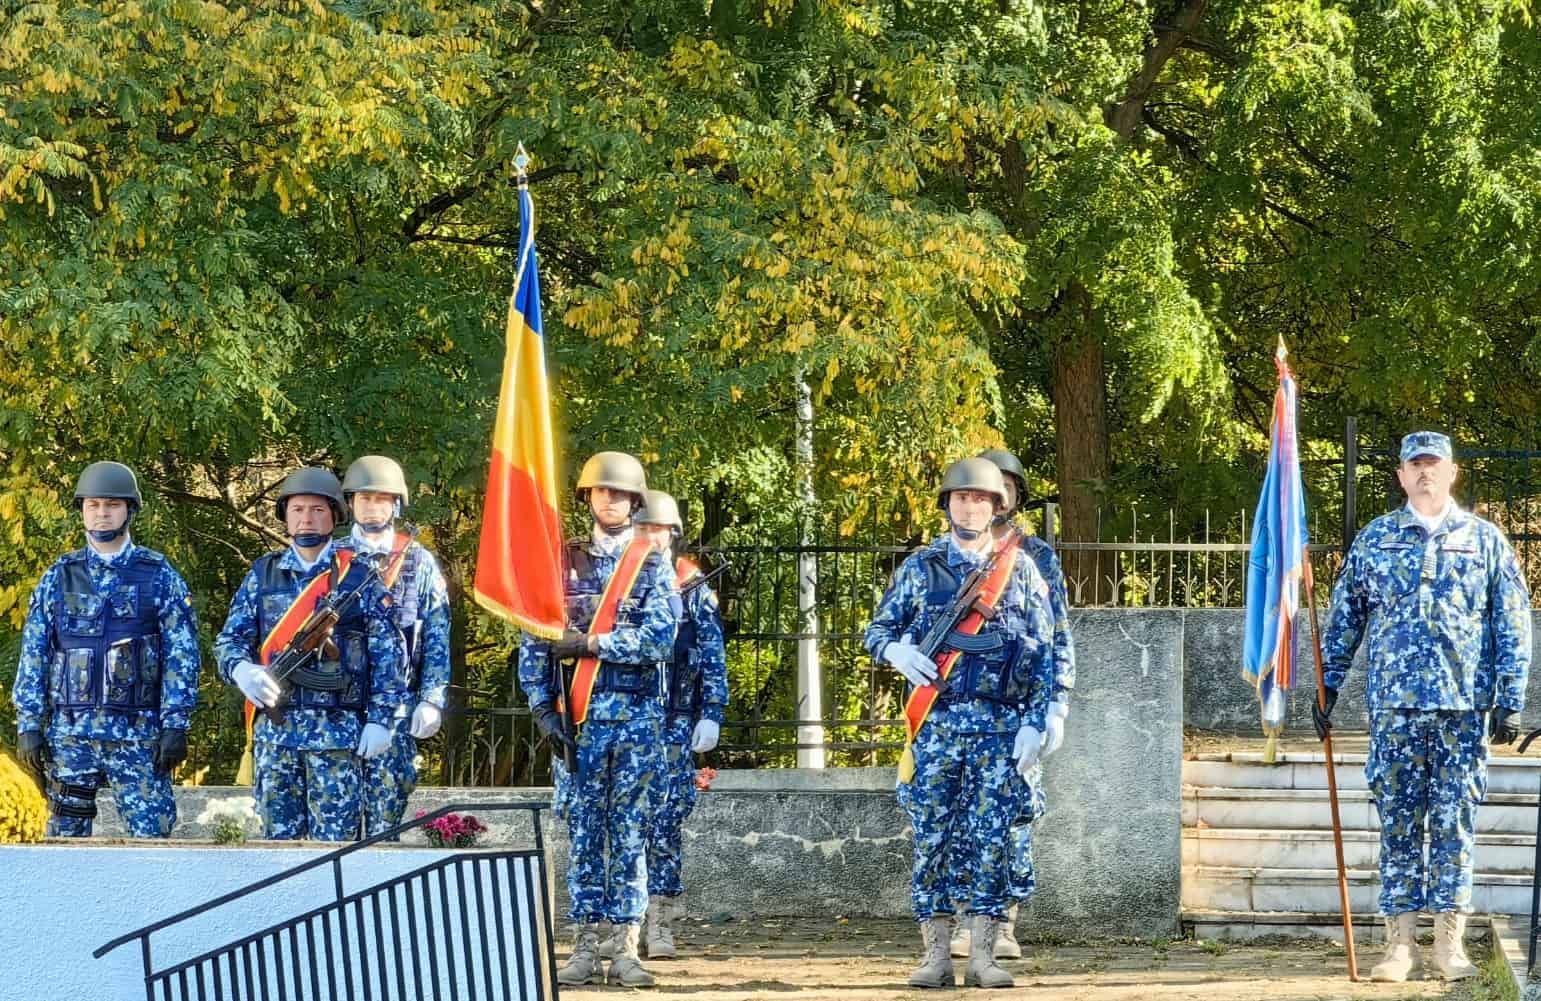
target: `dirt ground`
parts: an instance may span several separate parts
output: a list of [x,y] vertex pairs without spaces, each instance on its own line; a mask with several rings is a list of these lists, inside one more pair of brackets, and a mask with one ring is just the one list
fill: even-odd
[[[647,962],[660,984],[647,997],[701,1001],[788,997],[865,1001],[969,996],[1004,998],[1029,996],[1077,1001],[1215,1001],[1262,998],[1292,1001],[1436,998],[1454,1001],[1495,1001],[1502,996],[1486,981],[1447,985],[1436,980],[1387,985],[1348,982],[1343,948],[1334,945],[1285,940],[1239,945],[1185,941],[1136,943],[1024,944],[1024,959],[1003,963],[1018,980],[1013,990],[945,993],[908,988],[905,979],[918,958],[919,938],[913,922],[863,920],[820,929],[815,922],[761,920],[752,922],[689,923],[679,930],[680,960]],[[1358,960],[1363,977],[1379,956],[1379,945],[1361,948]],[[624,988],[564,988],[565,996],[615,994]],[[1486,947],[1473,943],[1474,962]],[[961,982],[964,961],[954,962]]]

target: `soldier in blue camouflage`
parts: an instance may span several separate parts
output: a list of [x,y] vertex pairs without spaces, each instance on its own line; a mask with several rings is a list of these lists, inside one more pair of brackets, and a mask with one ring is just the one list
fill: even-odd
[[450,614],[446,582],[432,553],[405,533],[398,535],[393,523],[408,503],[408,491],[401,465],[385,456],[363,456],[351,463],[343,479],[342,490],[354,519],[351,534],[339,544],[371,559],[389,589],[391,610],[405,642],[408,693],[414,704],[408,725],[394,733],[388,751],[363,763],[363,804],[366,836],[378,835],[400,824],[409,797],[416,786],[418,741],[432,738],[440,728],[450,680]]
[[[993,951],[998,926],[1010,904],[1012,858],[1011,823],[1019,814],[1021,782],[1036,768],[1042,750],[1053,687],[1051,648],[1053,635],[1048,586],[1031,558],[1019,549],[1013,552],[1010,580],[986,625],[974,637],[953,632],[944,648],[962,651],[938,700],[912,744],[914,776],[896,790],[914,828],[913,909],[922,926],[926,955],[908,982],[917,987],[955,987],[947,925],[955,894],[964,899],[971,926],[971,948],[965,975],[966,986],[1011,987],[1014,979],[996,962]],[[917,645],[953,601],[965,576],[987,563],[996,548],[990,524],[1006,506],[1007,490],[999,468],[989,460],[971,457],[950,465],[939,491],[939,505],[947,515],[951,531],[905,559],[881,601],[864,641],[875,658],[894,667],[914,688],[932,683],[938,675],[936,664]],[[954,884],[953,859],[971,859],[966,887]],[[960,838],[966,841],[960,854],[952,842]]]
[[[1465,914],[1471,910],[1475,816],[1486,789],[1486,737],[1503,745],[1517,738],[1531,651],[1531,617],[1528,589],[1511,547],[1498,527],[1460,508],[1450,498],[1457,469],[1448,437],[1419,431],[1403,438],[1398,475],[1409,505],[1375,520],[1356,537],[1334,588],[1324,639],[1326,709],[1312,707],[1319,736],[1330,728],[1330,715],[1357,648],[1368,632],[1367,699],[1371,741],[1365,772],[1380,816],[1380,905],[1388,927],[1388,954],[1371,972],[1374,980],[1400,982],[1421,965],[1415,935],[1418,910],[1435,913],[1435,964],[1447,980],[1475,974],[1463,948]],[[1424,863],[1425,829],[1429,856]]]
[[[716,593],[704,581],[701,569],[685,557],[675,557],[675,581],[681,592],[683,612],[667,673],[666,692],[667,713],[663,733],[665,761],[652,791],[653,820],[648,842],[649,904],[647,914],[646,949],[649,958],[676,958],[672,922],[682,915],[682,826],[696,802],[694,753],[707,753],[717,746],[728,695],[724,640]],[[649,490],[635,521],[661,553],[674,555],[683,537],[683,523],[675,498],[661,491]]]
[[45,780],[50,809],[48,835],[89,837],[100,786],[110,785],[127,831],[137,837],[168,837],[177,819],[170,775],[187,756],[186,731],[197,700],[200,657],[194,611],[186,583],[161,553],[134,544],[127,529],[143,503],[133,471],[117,462],[95,462],[78,479],[73,500],[85,527],[87,546],[62,557],[47,570],[34,590],[23,630],[21,656],[12,692],[17,715],[19,759]]
[[[267,839],[355,840],[361,831],[361,761],[379,757],[389,749],[392,732],[404,722],[409,708],[403,645],[379,578],[371,577],[365,561],[354,561],[333,585],[338,595],[364,589],[337,622],[333,635],[337,659],[324,658],[311,665],[317,677],[312,685],[294,684],[287,695],[281,724],[260,713],[255,724],[254,797]],[[262,643],[305,586],[318,575],[334,572],[339,552],[330,535],[346,516],[339,482],[327,469],[303,468],[291,473],[280,488],[275,509],[291,540],[290,548],[260,556],[239,586],[214,649],[221,675],[259,708],[274,706],[280,700],[280,684],[258,660]]]
[[[605,977],[611,983],[632,987],[651,986],[655,980],[640,962],[639,945],[648,889],[646,838],[651,816],[649,791],[664,766],[661,730],[665,713],[662,666],[671,656],[682,609],[672,569],[658,552],[650,551],[630,592],[620,601],[613,630],[602,633],[590,631],[602,594],[634,536],[633,514],[642,504],[646,483],[642,464],[626,453],[602,452],[590,458],[579,475],[576,494],[594,516],[590,537],[571,540],[565,545],[568,630],[561,640],[548,641],[526,634],[520,647],[518,676],[538,726],[553,742],[575,752],[576,774],[570,776],[554,761],[560,798],[565,800],[571,847],[568,885],[576,937],[572,957],[558,972],[558,982],[572,987],[599,979],[601,926],[610,922],[613,959]],[[597,655],[599,666],[584,722],[574,742],[556,705],[562,694],[556,663]]]
[[[1049,588],[1049,604],[1053,622],[1053,642],[1052,646],[1053,686],[1040,762],[1018,783],[1019,807],[1010,829],[1013,860],[1008,894],[1013,902],[998,928],[994,951],[996,958],[1019,959],[1023,953],[1014,933],[1019,906],[1029,900],[1037,886],[1032,854],[1032,824],[1047,809],[1042,776],[1042,763],[1062,746],[1069,702],[1075,681],[1075,653],[1069,613],[1068,595],[1061,566],[1052,546],[1038,535],[1027,535],[1021,546],[1033,561]],[[994,532],[998,543],[1012,533],[1026,487],[1025,469],[1014,453],[1001,449],[988,449],[979,456],[992,462],[1002,471],[1007,493],[1007,509],[995,518]],[[952,956],[963,957],[969,955],[970,941],[967,921],[955,920],[951,948]],[[966,874],[973,862],[965,858],[954,858],[954,872]],[[964,901],[958,901],[961,913]]]

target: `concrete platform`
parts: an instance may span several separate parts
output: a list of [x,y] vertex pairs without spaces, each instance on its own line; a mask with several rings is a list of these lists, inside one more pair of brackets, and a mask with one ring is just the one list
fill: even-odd
[[[1197,786],[1184,783],[1182,797],[1182,822],[1185,827],[1306,830],[1331,830],[1330,806],[1325,789],[1253,788]],[[1490,793],[1478,813],[1478,833],[1494,834],[1535,835],[1537,821],[1537,797],[1533,795]],[[1340,818],[1344,830],[1377,831],[1380,826],[1369,791],[1339,789]]]
[[[1190,866],[1185,868],[1181,902],[1184,910],[1318,914],[1339,912],[1340,906],[1336,869],[1256,868],[1213,866]],[[1529,875],[1478,873],[1474,879],[1473,906],[1479,912],[1503,915],[1530,914],[1531,880]],[[1347,870],[1351,911],[1369,914],[1377,910],[1380,887],[1378,871],[1360,868]]]
[[[1332,833],[1327,830],[1260,830],[1208,828],[1188,828],[1183,833],[1183,864],[1190,865],[1318,869],[1336,869],[1337,860]],[[1478,866],[1484,872],[1530,876],[1534,861],[1534,837],[1526,835],[1484,835],[1478,837],[1476,856]],[[1378,865],[1379,834],[1366,831],[1344,831],[1343,839],[1345,865],[1352,869],[1373,869]]]

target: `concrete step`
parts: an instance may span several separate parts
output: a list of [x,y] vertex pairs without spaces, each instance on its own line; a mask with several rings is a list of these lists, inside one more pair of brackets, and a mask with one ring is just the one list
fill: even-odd
[[[1260,830],[1209,828],[1186,828],[1182,835],[1182,861],[1184,866],[1290,869],[1336,869],[1336,856],[1331,830]],[[1476,850],[1476,866],[1484,873],[1524,875],[1528,880],[1534,861],[1534,837],[1530,835],[1479,835]],[[1379,834],[1366,831],[1345,831],[1343,837],[1345,865],[1351,869],[1374,869],[1378,866]]]
[[[1336,869],[1256,868],[1194,865],[1183,868],[1181,907],[1197,911],[1260,912],[1323,914],[1341,911]],[[1530,913],[1531,883],[1530,875],[1478,873],[1474,881],[1474,908],[1477,912],[1510,915]],[[1375,869],[1355,868],[1347,871],[1351,911],[1371,915],[1378,910],[1379,878]]]
[[[1325,789],[1327,785],[1325,755],[1320,752],[1298,752],[1280,753],[1273,764],[1264,764],[1260,752],[1231,752],[1194,755],[1183,762],[1183,783],[1199,786],[1264,789]],[[1541,757],[1493,756],[1488,763],[1488,794],[1536,795],[1541,788]],[[1364,773],[1365,753],[1336,753],[1336,780],[1339,791],[1367,789]]]
[[[1343,942],[1342,916],[1336,912],[1243,912],[1184,908],[1179,915],[1185,931],[1199,939],[1242,941],[1264,937],[1312,938]],[[1380,944],[1385,938],[1384,922],[1377,912],[1356,912],[1351,916],[1356,945]],[[1468,938],[1476,938],[1491,926],[1489,916],[1474,913],[1468,920]],[[1420,932],[1432,933],[1433,917],[1423,914],[1420,918]]]
[[[1181,812],[1183,826],[1236,829],[1331,830],[1331,812],[1325,789],[1270,789],[1183,785]],[[1489,794],[1478,812],[1478,834],[1535,835],[1538,815],[1536,795]],[[1339,789],[1340,820],[1345,831],[1379,831],[1379,823],[1369,791]]]

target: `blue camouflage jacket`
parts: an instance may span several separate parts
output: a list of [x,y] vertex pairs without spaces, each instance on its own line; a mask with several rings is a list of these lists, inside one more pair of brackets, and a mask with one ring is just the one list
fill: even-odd
[[[447,690],[451,680],[450,649],[450,608],[445,578],[432,552],[414,540],[408,546],[403,559],[402,570],[390,591],[390,603],[398,629],[402,632],[412,667],[410,683],[415,700],[428,702],[441,709],[446,706]],[[366,553],[383,568],[387,553],[374,548],[366,549],[357,535],[339,540],[339,546]]]
[[49,705],[49,669],[52,662],[63,558],[47,569],[33,592],[23,630],[21,655],[12,694],[16,708],[18,732],[41,731],[46,723],[49,737],[72,736],[106,740],[144,740],[154,738],[161,729],[187,729],[198,698],[200,655],[195,614],[186,582],[161,554],[131,542],[110,562],[86,546],[86,569],[97,593],[107,598],[111,615],[132,606],[136,599],[122,579],[122,570],[130,559],[146,559],[153,565],[159,621],[161,673],[159,711],[75,710],[52,712]]
[[[1000,696],[993,699],[967,699],[962,680],[969,673],[970,661],[988,660],[990,654],[963,653],[951,673],[953,695],[944,695],[938,707],[987,716],[999,723],[1003,711],[1020,718],[1019,722],[1044,731],[1046,711],[1054,691],[1054,665],[1050,646],[1054,637],[1049,588],[1033,560],[1021,549],[1015,554],[1010,583],[996,607],[997,616],[983,632],[1000,632],[1008,643],[1005,663],[989,665],[991,670],[1005,673]],[[863,640],[867,650],[878,659],[887,645],[908,634],[917,644],[921,641],[939,604],[952,596],[935,591],[927,561],[940,560],[959,581],[988,557],[959,548],[950,532],[911,554],[900,566],[876,610]],[[1000,725],[1016,725],[1017,718]]]
[[[631,594],[622,601],[616,628],[599,640],[600,661],[629,665],[653,665],[659,667],[647,692],[595,691],[589,702],[588,719],[599,720],[661,719],[664,715],[661,666],[671,658],[682,609],[672,566],[656,551],[648,556]],[[628,531],[607,550],[590,540],[577,539],[568,543],[569,558],[576,553],[583,557],[568,568],[565,588],[570,628],[586,631],[597,609],[598,598],[619,563],[619,558],[631,536]],[[555,704],[559,685],[551,669],[548,642],[526,633],[521,642],[518,665],[518,681],[532,707]]]
[[1406,508],[1380,517],[1358,534],[1334,587],[1323,642],[1326,686],[1337,689],[1344,684],[1355,652],[1368,631],[1367,703],[1371,709],[1419,709],[1486,710],[1496,705],[1518,711],[1523,709],[1531,649],[1531,615],[1528,588],[1511,546],[1496,526],[1453,505],[1448,516],[1431,537]]
[[[410,713],[410,694],[407,689],[403,641],[386,602],[384,588],[375,582],[361,603],[366,621],[366,647],[369,670],[368,708],[364,718],[350,710],[287,707],[283,723],[276,726],[259,712],[253,737],[259,743],[309,750],[355,750],[365,721],[395,729]],[[248,572],[232,600],[230,612],[213,648],[222,680],[233,685],[233,670],[243,660],[256,662],[263,637],[258,635],[258,602],[260,583],[255,570]],[[278,569],[292,576],[297,591],[313,578],[328,571],[334,547],[329,544],[314,565],[306,569],[291,546],[278,557]]]
[[709,585],[702,584],[683,596],[684,607],[673,659],[676,670],[683,666],[687,678],[699,678],[701,694],[698,717],[721,724],[729,698],[724,638],[717,596]]
[[1068,704],[1075,683],[1076,671],[1075,652],[1069,612],[1068,594],[1061,565],[1051,545],[1037,535],[1028,535],[1023,542],[1023,549],[1032,559],[1048,586],[1049,592],[1049,605],[1053,622],[1052,662],[1053,666],[1053,699]]

